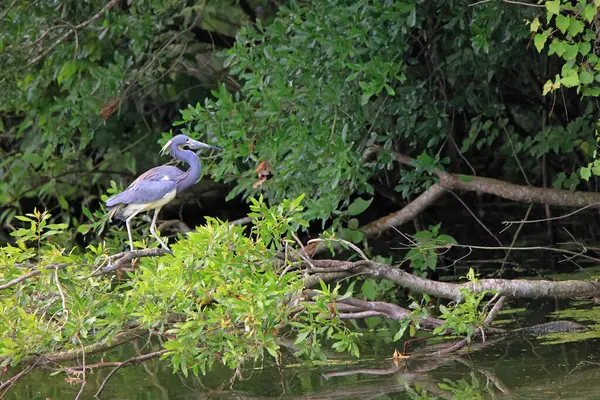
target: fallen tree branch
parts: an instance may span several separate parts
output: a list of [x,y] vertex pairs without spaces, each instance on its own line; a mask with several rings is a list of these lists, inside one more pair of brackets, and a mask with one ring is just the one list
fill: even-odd
[[[575,191],[559,190],[514,184],[501,180],[470,175],[454,174],[437,168],[431,172],[439,179],[438,183],[433,185],[414,200],[407,204],[404,208],[376,220],[360,228],[358,228],[368,236],[375,236],[412,220],[427,208],[433,204],[445,193],[449,190],[463,190],[494,195],[509,200],[523,202],[538,203],[556,206],[588,208],[593,207],[600,207],[600,193]],[[401,164],[414,168],[418,167],[416,160],[398,152],[394,152],[395,159]],[[314,255],[324,250],[317,242],[306,247],[307,252]],[[370,155],[384,150],[381,146],[373,146],[369,153]]]
[[[573,207],[583,207],[595,204],[600,204],[600,193],[593,192],[571,191],[520,185],[496,179],[469,175],[455,174],[439,169],[436,169],[431,172],[439,178],[439,185],[447,189],[457,189],[494,195],[509,200],[545,204],[556,206]],[[417,167],[416,160],[403,154],[395,152],[395,157],[398,162],[406,166]]]
[[584,297],[600,297],[600,285],[594,282],[573,280],[563,281],[527,280],[483,279],[459,284],[434,281],[419,277],[411,274],[391,265],[362,260],[355,262],[346,262],[334,260],[311,260],[317,268],[337,268],[338,272],[330,273],[315,272],[305,280],[306,287],[315,286],[320,280],[327,281],[341,279],[353,275],[358,275],[375,279],[385,279],[391,281],[404,288],[438,297],[462,301],[464,297],[460,290],[466,289],[473,293],[480,293],[484,291],[491,291],[510,298],[537,298],[550,297],[561,298]]
[[[377,313],[382,316],[395,320],[400,321],[411,315],[411,311],[394,304],[380,301],[366,301],[353,298],[347,298],[343,299],[338,299],[334,302],[338,308],[338,312],[345,309],[340,305],[346,305],[351,306],[353,310],[350,314],[369,313]],[[419,324],[424,328],[432,330],[438,326],[442,325],[445,321],[431,317],[426,318],[419,318]],[[311,299],[320,294],[316,291],[308,289],[302,292],[307,299]],[[373,315],[365,315],[366,316],[375,316]]]
[[[414,200],[398,211],[397,211],[370,223],[359,229],[369,236],[374,236],[380,234],[393,227],[397,227],[414,219],[427,208],[435,203],[447,190],[440,185],[434,184]],[[305,247],[305,251],[309,254],[314,255],[328,249],[320,242],[313,242]],[[335,243],[338,247],[340,243]]]
[[41,364],[56,363],[75,360],[84,354],[91,354],[101,352],[118,346],[136,339],[149,333],[147,328],[136,327],[119,333],[109,341],[105,341],[93,344],[72,350],[48,354],[41,357],[35,356],[31,356],[23,358],[23,362],[28,363],[32,363],[37,361]]
[[19,380],[29,373],[34,369],[35,365],[29,365],[24,369],[13,377],[4,382],[3,381],[0,385],[0,398],[3,398],[10,388],[13,385]]

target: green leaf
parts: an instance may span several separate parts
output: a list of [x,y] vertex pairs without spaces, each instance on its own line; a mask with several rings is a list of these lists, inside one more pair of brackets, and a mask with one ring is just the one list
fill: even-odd
[[394,342],[400,340],[404,334],[407,328],[408,328],[408,324],[405,324],[403,323],[398,331],[395,335],[393,339]]
[[348,221],[348,228],[351,229],[355,230],[359,228],[359,222],[357,218],[353,218]]
[[349,205],[348,210],[348,214],[351,216],[355,216],[360,214],[366,210],[369,207],[373,200],[373,198],[369,199],[370,200],[365,200],[360,197],[356,199]]
[[566,46],[565,42],[562,41],[557,39],[553,39],[551,43],[548,51],[548,55],[557,54],[557,55],[562,57],[563,55],[566,51]]
[[344,233],[347,239],[352,242],[355,243],[359,243],[363,240],[364,236],[364,234],[359,230],[346,230]]
[[579,79],[582,84],[589,84],[593,82],[594,80],[594,74],[591,73],[587,71],[581,71],[579,75]]
[[575,60],[578,54],[579,50],[579,49],[578,45],[572,44],[565,44],[565,52],[562,57],[566,60]]
[[294,343],[298,345],[306,341],[307,336],[311,333],[309,332],[311,331],[307,330],[299,333]]
[[57,77],[57,81],[59,85],[60,85],[65,78],[69,78],[76,72],[77,68],[77,63],[73,61],[74,62],[68,62],[64,64],[59,73]]
[[18,230],[11,232],[10,235],[16,237],[20,237],[28,235],[33,235],[33,233],[31,230],[27,229],[18,229]]
[[548,36],[547,35],[546,33],[539,33],[541,34],[536,34],[534,38],[534,43],[537,50],[540,54],[543,49]]
[[547,9],[548,13],[548,15],[555,15],[559,14],[560,10],[560,0],[556,0],[552,1],[546,1],[545,5]]
[[459,180],[466,183],[470,182],[474,179],[470,176],[466,175],[459,175]]
[[364,106],[365,105],[367,104],[369,100],[372,96],[372,93],[365,93],[361,95],[360,100],[360,104]]
[[583,9],[581,15],[587,22],[591,22],[594,18],[598,10],[597,11],[597,6],[590,4]]
[[579,77],[576,71],[574,70],[568,70],[568,72],[566,76],[561,77],[561,81],[560,79],[561,84],[567,87],[574,87],[578,85],[579,85]]
[[87,224],[82,224],[77,227],[77,232],[85,234],[86,233],[90,230],[91,226]]
[[68,226],[68,224],[64,223],[60,223],[58,224],[48,224],[46,227],[47,229],[62,230],[66,229]]
[[570,19],[571,18],[565,15],[561,14],[556,17],[556,25],[563,34],[566,33],[569,27]]
[[537,32],[540,26],[540,22],[538,18],[537,17],[531,22],[530,27],[530,31],[533,32]]
[[69,209],[69,205],[67,201],[64,196],[60,195],[58,195],[58,200],[60,205],[62,209],[67,210]]
[[583,22],[575,18],[570,18],[569,26],[568,29],[568,33],[573,36],[576,36],[584,31],[585,26]]
[[361,288],[361,292],[365,298],[366,298],[371,301],[375,300],[377,296],[377,283],[375,280],[371,279],[366,279],[363,284]]
[[579,52],[580,54],[584,56],[590,53],[591,49],[591,44],[588,42],[581,42],[578,44]]

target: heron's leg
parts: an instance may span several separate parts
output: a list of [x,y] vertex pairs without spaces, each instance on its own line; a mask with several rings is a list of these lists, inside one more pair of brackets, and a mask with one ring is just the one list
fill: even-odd
[[128,233],[128,237],[129,237],[131,251],[134,251],[134,247],[132,237],[130,225],[131,218],[132,219],[140,212],[134,212],[133,214],[129,216],[126,220],[126,225]]
[[155,209],[155,212],[151,223],[150,230],[152,234],[158,241],[162,246],[165,249],[170,251],[169,247],[160,239],[155,230],[155,226],[158,214],[161,208],[161,207]]

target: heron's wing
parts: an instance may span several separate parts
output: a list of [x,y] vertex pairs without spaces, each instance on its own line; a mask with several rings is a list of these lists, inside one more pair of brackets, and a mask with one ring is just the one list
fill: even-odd
[[155,202],[163,198],[176,189],[176,182],[172,181],[149,181],[145,180],[131,185],[131,186],[122,192],[108,199],[106,202],[107,207],[114,207],[120,204],[138,204]]
[[167,165],[163,165],[151,169],[147,171],[134,180],[130,186],[131,187],[140,184],[141,182],[152,181],[177,181],[181,176],[185,174],[182,170],[174,166]]

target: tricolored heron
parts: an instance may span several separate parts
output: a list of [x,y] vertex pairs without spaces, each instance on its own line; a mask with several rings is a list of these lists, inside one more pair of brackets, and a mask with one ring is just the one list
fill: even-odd
[[183,134],[179,134],[170,139],[161,150],[161,155],[168,151],[175,160],[182,161],[189,165],[189,169],[185,172],[174,166],[164,165],[150,169],[137,178],[126,190],[108,199],[106,204],[110,217],[114,216],[125,220],[129,238],[131,250],[134,251],[130,222],[135,216],[141,212],[154,209],[154,215],[149,229],[152,234],[165,249],[169,250],[168,246],[162,241],[156,233],[155,228],[158,213],[163,206],[174,199],[177,195],[199,181],[202,168],[199,158],[193,151],[183,149],[183,145],[192,148],[207,148],[215,150],[221,150],[219,148],[194,140]]

